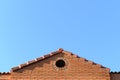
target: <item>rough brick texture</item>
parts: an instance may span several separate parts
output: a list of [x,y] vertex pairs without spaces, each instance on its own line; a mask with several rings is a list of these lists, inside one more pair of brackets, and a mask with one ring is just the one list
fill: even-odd
[[[0,76],[0,80],[110,80],[110,70],[107,68],[100,66],[102,65],[96,64],[83,58],[76,57],[78,56],[76,55],[64,53],[64,50],[63,52],[52,56],[39,61],[33,63],[27,66],[23,67],[22,68],[12,72],[10,73],[12,74],[8,75],[8,79],[2,79],[7,77],[5,76],[7,75]],[[56,65],[56,61],[60,60],[61,59],[65,61],[65,66],[61,68],[62,67],[57,67]]]
[[11,80],[11,75],[9,74],[0,74],[0,80]]
[[111,80],[120,80],[120,73],[111,73],[110,76],[111,76]]
[[[58,54],[48,58],[44,60],[33,64],[26,67],[15,72],[11,73],[11,76],[12,80],[110,80],[109,73],[109,69],[105,68],[101,68],[100,66],[94,65],[91,63],[86,61],[82,58],[77,58],[73,56],[65,54],[61,54],[63,53],[59,54]],[[55,62],[60,58],[61,58],[65,60],[66,64],[66,66],[65,67],[61,69],[61,68],[56,67]]]

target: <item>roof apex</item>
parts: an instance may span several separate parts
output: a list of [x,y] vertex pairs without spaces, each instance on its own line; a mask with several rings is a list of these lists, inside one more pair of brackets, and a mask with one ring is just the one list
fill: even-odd
[[58,51],[59,52],[65,51],[64,50],[63,48],[59,48]]
[[20,64],[19,66],[11,68],[11,72],[17,71],[18,70],[31,64],[35,63],[39,61],[41,61],[47,58],[57,54],[62,53],[66,54],[71,55],[76,58],[80,58],[85,61],[88,62],[89,62],[94,65],[96,65],[102,68],[104,68],[110,70],[110,69],[103,66],[99,64],[97,64],[84,58],[80,57],[79,56],[68,51],[66,51],[62,48],[59,48],[57,51],[53,52],[52,52],[41,57],[39,57],[33,60],[29,61],[26,63]]

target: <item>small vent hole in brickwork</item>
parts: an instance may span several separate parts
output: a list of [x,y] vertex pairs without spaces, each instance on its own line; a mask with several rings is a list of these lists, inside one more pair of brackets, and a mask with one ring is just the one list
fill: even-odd
[[65,61],[63,60],[60,60],[56,61],[56,66],[60,68],[64,67],[65,65]]

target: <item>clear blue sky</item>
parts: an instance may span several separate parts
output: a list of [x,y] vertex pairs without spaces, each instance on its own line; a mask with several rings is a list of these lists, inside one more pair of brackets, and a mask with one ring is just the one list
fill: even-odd
[[10,68],[14,67],[20,64],[36,58],[44,55],[45,54],[49,53],[49,52],[58,50],[58,48],[62,48],[66,50],[70,51],[82,57],[86,58],[102,65],[111,69],[111,71],[120,71],[120,0],[0,0],[0,72],[4,72],[10,71]]

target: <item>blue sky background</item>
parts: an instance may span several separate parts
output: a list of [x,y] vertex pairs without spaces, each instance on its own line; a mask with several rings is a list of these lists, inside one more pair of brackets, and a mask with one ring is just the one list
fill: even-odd
[[10,68],[14,67],[20,64],[36,58],[44,55],[52,51],[55,51],[59,49],[57,48],[62,48],[66,50],[70,51],[82,57],[86,58],[95,62],[103,65],[109,68],[111,68],[111,71],[120,71],[120,0],[0,0],[0,72],[4,72],[10,71]]

